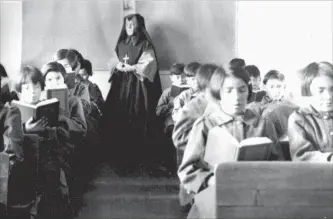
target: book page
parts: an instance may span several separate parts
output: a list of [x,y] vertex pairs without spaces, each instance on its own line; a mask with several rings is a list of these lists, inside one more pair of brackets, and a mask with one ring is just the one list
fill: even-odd
[[208,134],[205,153],[204,160],[209,163],[212,167],[223,162],[231,161],[235,161],[239,146],[239,142],[231,135],[225,127],[218,127],[218,126],[211,129]]

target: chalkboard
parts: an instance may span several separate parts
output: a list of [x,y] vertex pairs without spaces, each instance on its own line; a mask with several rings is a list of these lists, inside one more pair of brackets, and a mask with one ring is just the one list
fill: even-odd
[[[23,21],[22,62],[35,64],[39,67],[50,60],[56,49],[72,47],[78,50],[91,61],[95,70],[108,70],[107,62],[112,58],[115,45],[122,25],[123,5],[121,0],[31,0],[23,2]],[[161,70],[169,69],[171,64],[177,61],[182,62],[198,61],[224,63],[235,56],[236,8],[236,3],[232,1],[195,0],[172,0],[150,1],[135,1],[135,10],[145,17],[148,31],[152,38],[156,48]]]
[[236,39],[235,35],[236,31],[236,3],[233,1],[194,0],[163,0],[159,1],[136,1],[136,12],[142,14],[145,18],[148,31],[156,47],[161,69],[167,69],[176,61],[185,63],[193,61],[224,63],[235,57]]
[[65,48],[74,48],[81,52],[83,55],[93,63],[94,69],[99,69],[103,70],[107,69],[107,61],[111,58],[119,33],[122,21],[122,1],[118,0],[49,0],[45,1],[35,0],[23,1],[23,6],[22,57],[22,62],[35,64],[39,67],[51,60],[52,56],[58,49]]

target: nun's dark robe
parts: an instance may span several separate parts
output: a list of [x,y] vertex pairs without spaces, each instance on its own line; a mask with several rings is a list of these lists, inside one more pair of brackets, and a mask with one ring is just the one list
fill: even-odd
[[161,83],[158,71],[155,51],[151,43],[147,40],[142,40],[135,44],[131,41],[122,40],[117,44],[116,51],[119,61],[124,62],[135,67],[135,71],[129,72],[120,71],[116,69],[112,70],[110,79],[111,87],[106,100],[103,115],[103,124],[104,144],[106,148],[108,158],[115,164],[120,164],[124,167],[141,163],[149,160],[156,159],[156,143],[153,139],[157,137],[156,131],[160,129],[156,126],[157,123],[155,113],[156,106],[161,93]]

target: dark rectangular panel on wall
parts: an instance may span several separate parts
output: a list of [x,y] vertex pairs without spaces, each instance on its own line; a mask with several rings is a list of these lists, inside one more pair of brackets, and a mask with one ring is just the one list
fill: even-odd
[[195,60],[205,62],[225,63],[235,56],[236,40],[236,1],[198,0],[165,0],[153,1],[143,0],[136,2],[136,12],[142,14],[145,18],[148,31],[155,45],[160,63],[160,68],[166,70],[175,62],[189,62]]
[[56,50],[63,48],[74,48],[81,52],[83,56],[91,60],[95,69],[107,70],[107,63],[111,57],[118,37],[122,21],[122,0],[46,0],[48,1],[35,0],[23,1],[23,29],[22,62],[36,64],[39,68],[45,63],[51,60],[52,56]]

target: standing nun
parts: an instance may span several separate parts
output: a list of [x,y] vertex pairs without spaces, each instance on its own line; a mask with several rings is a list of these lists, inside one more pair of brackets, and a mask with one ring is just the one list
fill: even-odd
[[131,167],[137,167],[141,164],[147,164],[148,160],[156,159],[157,145],[153,143],[153,138],[156,137],[157,124],[155,115],[155,111],[157,103],[162,91],[160,79],[158,71],[158,64],[156,56],[156,52],[151,39],[146,30],[144,19],[140,14],[133,14],[125,17],[122,29],[116,45],[115,51],[118,58],[118,62],[112,70],[110,79],[111,87],[107,97],[104,112],[103,127],[104,143],[107,148],[107,155],[113,164],[117,164],[126,169],[131,169]]

